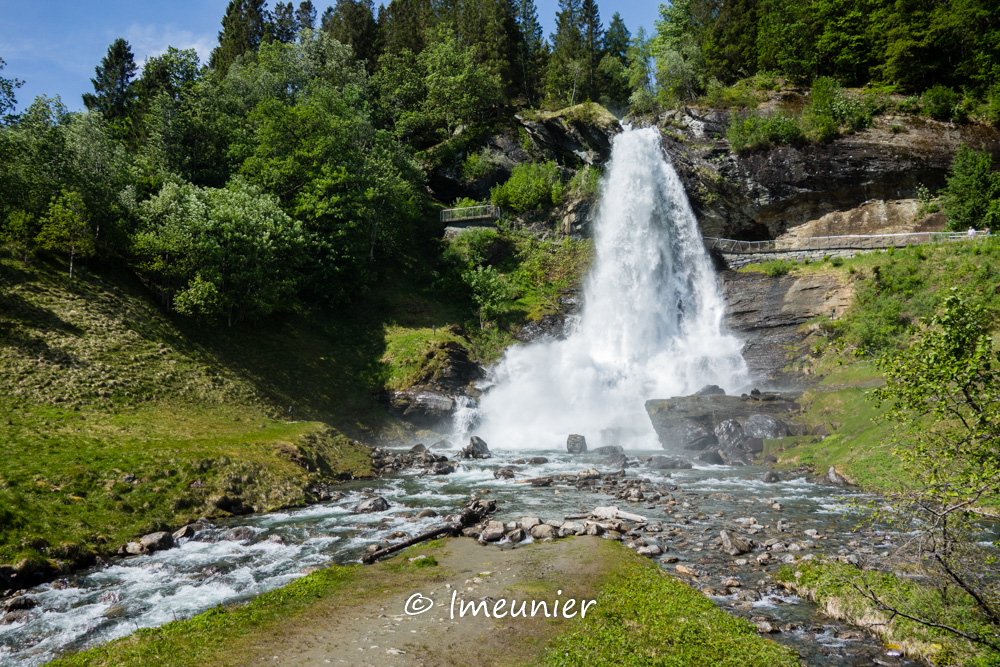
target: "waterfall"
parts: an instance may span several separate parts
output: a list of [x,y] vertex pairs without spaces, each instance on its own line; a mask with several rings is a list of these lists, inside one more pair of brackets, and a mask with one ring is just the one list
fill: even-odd
[[511,347],[491,371],[477,408],[466,408],[456,415],[455,435],[477,434],[495,448],[564,448],[568,433],[580,433],[593,444],[620,444],[628,448],[659,448],[644,406],[645,399],[687,395],[712,382],[731,392],[742,387],[748,379],[740,341],[722,330],[724,305],[697,223],[677,174],[664,157],[657,127],[626,131],[615,138],[610,163],[603,176],[594,232],[595,260],[584,287],[584,307],[567,338]]

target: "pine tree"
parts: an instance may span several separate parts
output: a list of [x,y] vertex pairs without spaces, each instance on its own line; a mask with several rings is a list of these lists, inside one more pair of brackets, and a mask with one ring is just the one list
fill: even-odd
[[225,74],[238,57],[248,52],[254,52],[270,35],[272,27],[270,14],[266,8],[266,0],[231,0],[222,21],[223,30],[219,34],[219,46],[212,51],[209,66],[221,74]]
[[300,30],[305,29],[314,29],[316,24],[317,15],[317,11],[311,0],[305,0],[300,3],[295,15],[296,22]]
[[432,15],[430,0],[392,0],[389,4],[381,6],[378,15],[379,40],[385,53],[397,54],[407,49],[414,53],[419,53],[425,48],[427,24]]
[[583,87],[583,92],[588,99],[599,99],[601,92],[601,83],[599,71],[599,66],[604,50],[604,33],[596,0],[582,0],[580,23],[582,39],[582,56],[585,78]]
[[623,64],[627,64],[627,56],[631,35],[619,12],[615,12],[612,18],[605,35],[604,44],[606,54],[613,56],[620,60]]
[[563,102],[576,103],[577,93],[583,71],[582,53],[583,37],[581,30],[581,13],[580,0],[559,0],[560,9],[557,13],[557,23],[556,32],[550,36],[552,43],[552,52],[548,69],[547,94]]
[[95,68],[96,77],[91,80],[95,90],[95,94],[85,93],[83,97],[84,105],[90,110],[100,111],[106,120],[112,123],[123,121],[128,118],[136,98],[134,79],[137,69],[131,49],[126,39],[118,38],[110,46],[100,65]]
[[629,86],[628,65],[628,54],[631,36],[620,14],[616,12],[613,16],[606,32],[604,42],[604,55],[599,66],[602,79],[603,89],[602,102],[616,109],[623,110],[627,106],[631,91]]
[[293,42],[299,28],[292,2],[280,2],[275,5],[274,14],[274,39],[282,43],[289,43]]
[[544,79],[544,72],[547,53],[544,41],[542,28],[538,20],[537,10],[534,0],[518,0],[515,17],[520,36],[518,47],[518,65],[520,69],[520,75],[521,87],[528,105],[533,106],[537,104]]
[[461,41],[474,49],[474,59],[488,70],[500,75],[503,87],[508,96],[516,95],[514,87],[518,44],[518,33],[514,10],[509,0],[463,0],[457,11],[457,33]]
[[366,61],[370,72],[378,60],[377,46],[378,28],[375,19],[372,0],[337,0],[336,5],[327,9],[322,18],[321,29],[338,41],[351,46],[358,60]]

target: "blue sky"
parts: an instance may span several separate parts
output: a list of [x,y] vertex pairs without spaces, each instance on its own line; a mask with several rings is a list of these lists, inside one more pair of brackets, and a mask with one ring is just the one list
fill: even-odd
[[[16,91],[19,110],[24,110],[37,95],[60,96],[70,110],[82,109],[81,94],[92,91],[90,79],[111,42],[123,36],[130,44],[138,62],[165,51],[167,46],[196,49],[204,62],[215,45],[228,0],[172,0],[168,2],[145,0],[0,0],[0,57],[7,61],[1,76],[21,79],[26,83]],[[661,0],[598,0],[604,27],[616,11],[620,12],[633,35],[640,25],[651,31]],[[546,37],[554,30],[558,0],[535,0]],[[320,13],[332,2],[313,0]]]

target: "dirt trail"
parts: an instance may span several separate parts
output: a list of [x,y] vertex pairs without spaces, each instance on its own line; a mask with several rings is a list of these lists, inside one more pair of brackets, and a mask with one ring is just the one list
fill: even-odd
[[[422,580],[406,590],[376,591],[348,600],[338,598],[320,603],[282,627],[249,640],[236,664],[315,665],[347,665],[389,667],[514,664],[531,661],[543,649],[544,639],[571,628],[579,615],[568,621],[561,617],[545,619],[540,606],[536,618],[487,618],[482,614],[461,616],[461,603],[486,601],[491,615],[497,599],[528,601],[526,610],[530,615],[531,601],[546,601],[552,614],[555,600],[594,599],[603,575],[613,567],[613,560],[599,538],[580,537],[504,550],[480,545],[472,539],[453,539],[441,547],[421,550],[437,559],[436,581]],[[434,601],[433,609],[415,616],[403,613],[408,598],[418,592]],[[452,594],[457,598],[452,619]]]

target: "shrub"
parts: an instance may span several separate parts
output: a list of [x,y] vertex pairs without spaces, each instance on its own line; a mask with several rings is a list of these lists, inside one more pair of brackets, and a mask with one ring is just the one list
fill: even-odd
[[835,267],[839,267],[843,265],[844,261],[844,258],[840,256],[835,256],[830,259],[830,264]]
[[485,322],[494,320],[506,310],[509,301],[515,297],[515,289],[492,267],[477,266],[475,270],[468,271],[463,274],[463,279],[470,288],[472,293],[472,297],[477,306],[481,327],[485,326]]
[[532,210],[541,210],[561,203],[563,194],[564,185],[558,166],[552,160],[544,163],[527,163],[517,165],[513,170],[510,178],[504,183],[491,189],[491,200],[493,204],[510,209],[518,213],[522,213]]
[[956,119],[956,109],[961,100],[961,96],[951,88],[943,85],[937,84],[923,93],[921,100],[924,112],[933,118],[940,120],[949,120]]
[[948,220],[949,227],[954,230],[963,230],[969,227],[985,227],[991,229],[1000,228],[1000,173],[993,172],[993,161],[991,155],[984,151],[976,151],[963,144],[957,150],[946,185],[942,192],[943,198],[943,208]]
[[733,149],[738,152],[747,152],[758,149],[779,145],[797,144],[803,140],[803,131],[796,119],[779,112],[772,115],[761,115],[754,111],[742,118],[734,118],[729,125],[726,136]]
[[569,182],[567,188],[574,195],[581,198],[594,199],[597,197],[599,189],[600,171],[597,167],[590,166],[588,165],[577,171]]
[[466,157],[462,165],[462,177],[467,181],[474,181],[488,176],[496,170],[499,162],[499,156],[497,152],[485,147],[484,149],[478,152],[471,153]]
[[784,275],[790,272],[794,265],[790,260],[776,260],[762,264],[762,269],[764,273],[772,277],[776,277]]

